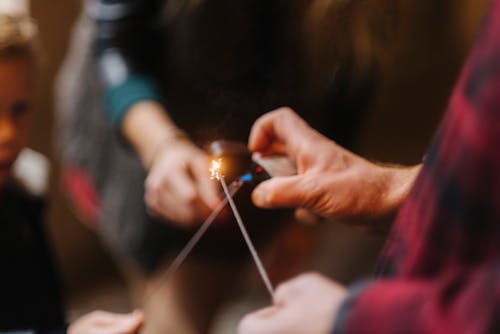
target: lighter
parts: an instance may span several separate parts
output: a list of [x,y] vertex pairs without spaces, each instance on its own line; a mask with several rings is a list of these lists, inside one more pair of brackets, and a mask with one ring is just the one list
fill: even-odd
[[[258,154],[251,154],[243,143],[231,141],[214,141],[208,148],[209,154],[215,159],[219,159],[224,162],[217,167],[222,169],[216,173],[223,176],[220,180],[224,186],[224,190],[226,197],[211,213],[191,238],[164,273],[164,276],[167,277],[175,273],[194,247],[205,233],[215,219],[226,205],[230,204],[234,212],[245,239],[255,260],[260,273],[271,296],[273,295],[273,290],[272,286],[244,227],[238,212],[232,198],[245,183],[253,189],[257,184],[275,176],[284,176],[296,174],[296,168],[288,158],[281,156],[276,156],[264,157]],[[224,179],[230,184],[226,186]]]
[[258,153],[251,154],[244,143],[240,142],[219,140],[211,143],[208,149],[209,154],[214,158],[224,160],[223,173],[228,183],[236,182],[237,180],[250,183],[254,186],[274,176],[288,176],[296,174],[296,168],[292,162],[285,156],[263,156]]

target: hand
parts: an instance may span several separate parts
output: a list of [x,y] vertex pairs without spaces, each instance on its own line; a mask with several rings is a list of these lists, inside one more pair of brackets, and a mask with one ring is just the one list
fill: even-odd
[[268,333],[277,334],[325,334],[330,333],[335,321],[335,315],[347,292],[342,286],[316,273],[306,273],[282,284],[275,290],[274,305],[246,315],[239,324],[238,333],[243,334],[264,334]]
[[299,207],[297,214],[298,218],[312,214],[322,217],[359,222],[369,228],[373,221],[389,216],[395,212],[407,195],[421,166],[408,168],[384,166],[372,163],[346,150],[309,127],[306,122],[288,108],[281,108],[259,118],[252,127],[248,145],[250,150],[264,155],[277,154],[285,154],[297,165],[298,175],[286,177],[275,177],[259,185],[252,194],[253,201],[257,206],[265,208],[276,207]]
[[153,213],[182,227],[189,227],[195,223],[202,221],[217,204],[219,200],[215,184],[209,177],[209,167],[207,155],[187,138],[177,127],[169,117],[167,111],[158,103],[151,101],[142,101],[133,105],[125,115],[122,126],[123,133],[138,153],[148,173],[145,183],[145,201],[147,206]]
[[102,311],[94,311],[79,318],[70,325],[68,329],[68,334],[133,334],[137,333],[143,324],[144,318],[142,312],[137,311],[127,314],[119,314]]
[[208,156],[187,139],[179,139],[174,141],[170,141],[158,151],[153,161],[145,183],[145,199],[147,206],[157,214],[173,222],[187,227],[206,218],[218,203],[218,196],[214,182],[210,178]]

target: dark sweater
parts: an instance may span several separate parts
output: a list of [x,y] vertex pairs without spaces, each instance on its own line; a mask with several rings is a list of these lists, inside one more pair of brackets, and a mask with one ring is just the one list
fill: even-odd
[[14,185],[9,185],[0,191],[0,332],[15,330],[24,330],[39,333],[47,333],[64,332],[65,325],[59,285],[51,252],[42,223],[44,203],[41,199],[30,196],[19,187]]

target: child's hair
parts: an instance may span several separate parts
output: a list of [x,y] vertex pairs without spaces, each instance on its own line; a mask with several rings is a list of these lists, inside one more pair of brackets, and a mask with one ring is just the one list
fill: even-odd
[[32,55],[36,53],[37,45],[37,28],[35,23],[28,15],[11,15],[0,13],[0,57],[8,57],[27,54],[28,55]]

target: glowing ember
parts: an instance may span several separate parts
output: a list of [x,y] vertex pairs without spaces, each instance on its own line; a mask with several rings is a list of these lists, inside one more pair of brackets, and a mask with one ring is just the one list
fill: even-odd
[[222,164],[222,160],[220,159],[216,159],[218,160],[212,160],[210,170],[212,180],[213,178],[217,178],[215,179],[220,180],[222,176],[221,171]]

